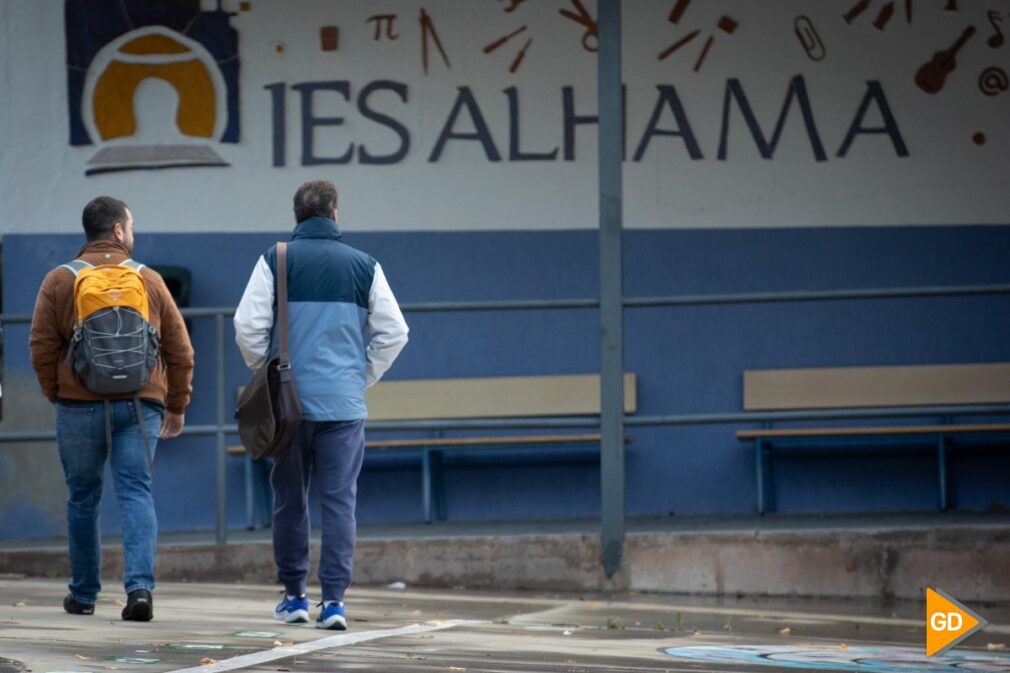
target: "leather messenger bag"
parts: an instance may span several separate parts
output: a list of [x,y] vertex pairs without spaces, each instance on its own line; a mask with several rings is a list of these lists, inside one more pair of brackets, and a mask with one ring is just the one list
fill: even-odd
[[291,369],[288,326],[287,281],[287,244],[281,241],[277,246],[277,265],[279,353],[257,371],[240,395],[235,415],[242,444],[252,458],[257,459],[278,456],[287,448],[296,433],[302,418],[302,411],[294,378]]

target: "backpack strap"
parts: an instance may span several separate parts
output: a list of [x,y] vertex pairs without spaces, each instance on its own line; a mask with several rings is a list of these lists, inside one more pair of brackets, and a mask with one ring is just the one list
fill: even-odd
[[72,272],[75,277],[86,268],[92,268],[93,265],[81,259],[76,259],[68,263],[61,265],[61,268],[65,268]]
[[136,261],[131,259],[128,259],[120,263],[121,265],[126,266],[132,269],[138,273],[145,267],[145,265]]

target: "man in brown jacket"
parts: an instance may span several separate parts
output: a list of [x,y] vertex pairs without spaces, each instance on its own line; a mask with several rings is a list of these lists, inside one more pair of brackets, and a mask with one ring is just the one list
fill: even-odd
[[[158,438],[167,439],[181,434],[191,393],[194,355],[184,322],[161,276],[146,266],[140,270],[148,295],[150,324],[160,335],[160,356],[147,384],[137,393],[110,396],[93,393],[76,373],[68,352],[75,327],[74,272],[62,266],[50,271],[42,283],[34,311],[29,341],[32,364],[45,396],[56,405],[58,448],[69,492],[67,509],[69,548],[72,576],[63,609],[72,614],[93,614],[101,583],[101,553],[98,520],[105,461],[109,459],[121,515],[124,553],[124,582],[128,602],[121,615],[124,620],[149,621],[152,617],[157,525],[151,489],[151,463]],[[95,265],[123,263],[133,253],[133,216],[124,202],[105,196],[93,200],[83,209],[83,226],[88,241],[76,258]]]

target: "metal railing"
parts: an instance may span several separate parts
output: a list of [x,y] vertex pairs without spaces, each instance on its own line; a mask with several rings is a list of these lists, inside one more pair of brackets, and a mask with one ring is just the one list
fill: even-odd
[[[724,294],[623,298],[624,310],[664,307],[790,302],[808,302],[964,296],[1010,295],[1010,284],[941,287],[874,288],[832,291]],[[1010,413],[1010,404],[909,407],[897,409],[858,409],[780,412],[740,412],[626,416],[623,423],[630,427],[698,425],[808,420],[854,419],[940,415],[990,415]],[[227,436],[237,434],[237,425],[227,422],[226,365],[226,319],[234,314],[234,307],[182,309],[184,318],[201,319],[212,318],[215,323],[215,399],[216,423],[209,425],[187,425],[181,436],[214,436],[216,440],[216,538],[218,545],[227,543],[227,485],[226,480]],[[368,422],[367,429],[375,431],[407,430],[412,431],[539,428],[599,427],[598,417],[575,418],[537,417],[537,418]],[[405,304],[400,307],[406,313],[554,310],[594,310],[599,308],[599,301],[594,299],[564,299],[469,302],[438,302]],[[0,432],[0,443],[56,441],[56,431]],[[32,316],[25,314],[0,315],[0,325],[29,324]]]

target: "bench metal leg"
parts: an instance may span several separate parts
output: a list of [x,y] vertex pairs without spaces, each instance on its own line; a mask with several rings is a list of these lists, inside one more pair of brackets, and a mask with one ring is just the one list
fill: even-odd
[[763,448],[764,480],[765,507],[767,512],[775,512],[777,509],[773,463],[773,448],[770,441],[766,441]]
[[938,441],[938,468],[939,490],[939,511],[946,511],[949,505],[948,496],[948,471],[947,469],[948,439],[945,435],[940,435]]
[[757,484],[757,508],[759,514],[775,511],[776,506],[774,494],[771,454],[772,448],[771,443],[765,439],[755,438],[755,468]]
[[432,498],[431,475],[431,463],[430,450],[427,448],[422,448],[422,496],[425,522],[430,524],[432,521]]

